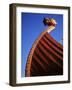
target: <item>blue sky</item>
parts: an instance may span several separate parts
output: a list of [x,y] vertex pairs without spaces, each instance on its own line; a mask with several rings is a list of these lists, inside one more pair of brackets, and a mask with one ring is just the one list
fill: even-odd
[[59,14],[46,14],[32,13],[22,13],[21,16],[21,20],[22,24],[21,29],[22,30],[21,33],[21,46],[22,44],[21,49],[21,58],[22,56],[21,61],[21,76],[24,77],[25,75],[25,70],[27,58],[31,48],[34,42],[40,34],[42,32],[48,27],[46,26],[44,26],[43,21],[43,20],[45,17],[48,18],[54,18],[57,22],[57,24],[55,30],[50,33],[51,36],[59,42],[60,42],[63,36],[63,15]]

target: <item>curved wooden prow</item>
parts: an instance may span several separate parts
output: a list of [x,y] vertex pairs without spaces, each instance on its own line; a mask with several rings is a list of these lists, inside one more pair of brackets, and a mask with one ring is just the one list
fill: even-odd
[[43,31],[36,41],[34,43],[32,46],[32,47],[28,56],[26,67],[25,75],[26,77],[35,76],[44,76],[48,75],[46,76],[51,75],[62,75],[63,73],[63,48],[61,44],[60,44],[55,40],[48,34],[50,32],[54,29],[56,25],[56,21],[53,19],[44,18],[43,23],[44,21],[44,24],[49,26],[47,30]]

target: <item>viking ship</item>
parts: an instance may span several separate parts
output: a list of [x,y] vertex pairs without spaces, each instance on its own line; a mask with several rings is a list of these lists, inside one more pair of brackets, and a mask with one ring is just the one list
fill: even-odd
[[48,25],[48,28],[40,34],[40,35],[37,39],[32,46],[32,47],[29,53],[26,65],[25,75],[26,77],[41,76],[46,76],[59,75],[63,75],[63,46],[52,37],[49,33],[56,28],[56,24],[57,24],[56,20],[55,20],[52,18],[44,18],[43,22],[45,24],[43,25]]

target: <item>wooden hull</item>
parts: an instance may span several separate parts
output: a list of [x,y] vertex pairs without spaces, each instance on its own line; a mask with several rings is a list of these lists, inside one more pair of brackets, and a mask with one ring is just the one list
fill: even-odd
[[26,69],[25,76],[45,76],[58,75],[62,75],[63,73],[63,46],[60,44],[46,32],[42,33],[42,34],[37,40],[33,46],[29,54],[26,66]]

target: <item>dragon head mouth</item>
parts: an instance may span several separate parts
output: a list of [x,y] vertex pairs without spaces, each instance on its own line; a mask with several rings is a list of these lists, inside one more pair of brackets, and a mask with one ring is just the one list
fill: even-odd
[[46,25],[51,26],[56,26],[57,23],[55,19],[51,18],[44,18],[43,22],[45,26]]

